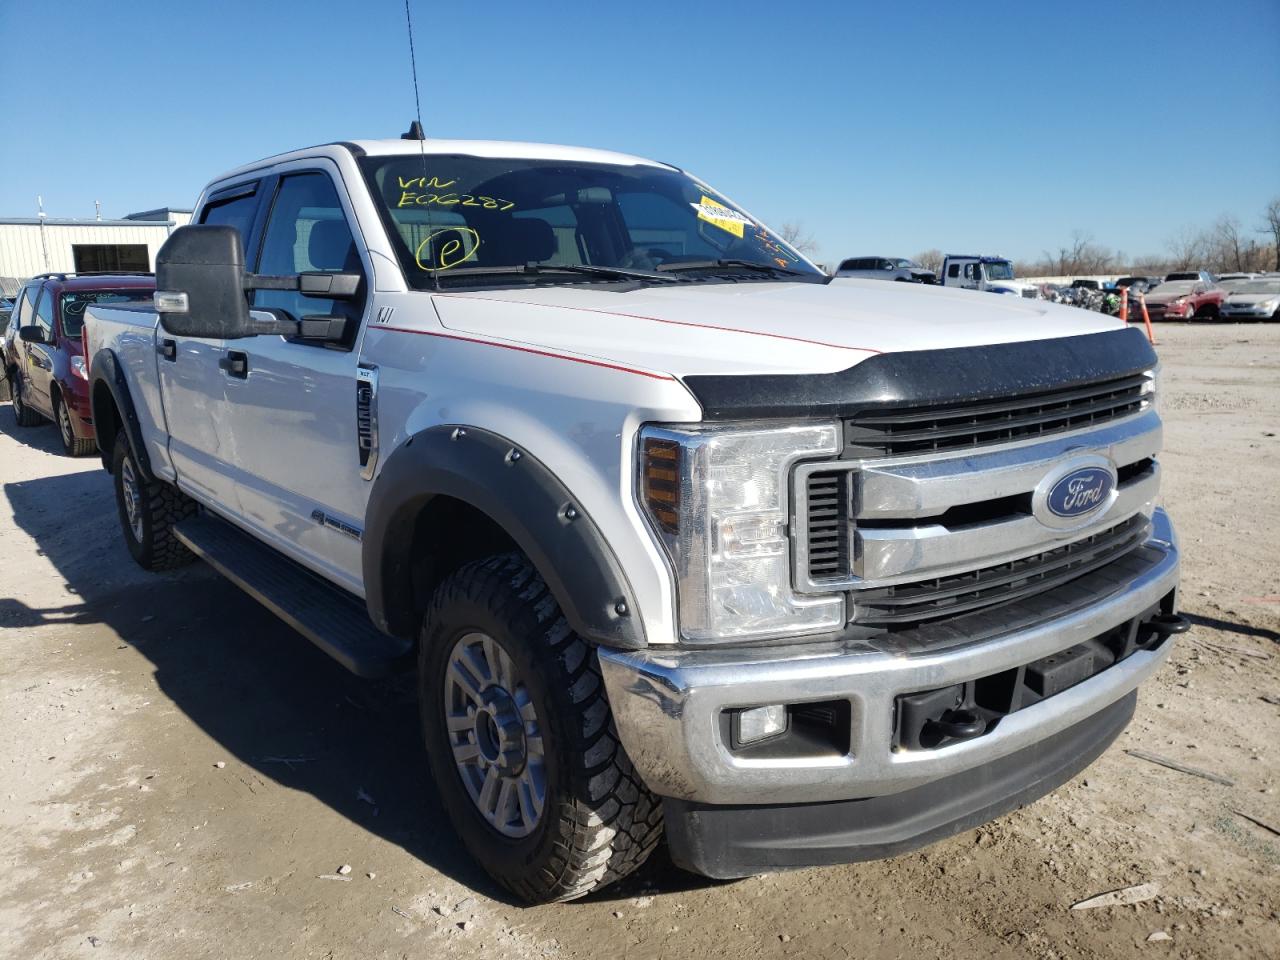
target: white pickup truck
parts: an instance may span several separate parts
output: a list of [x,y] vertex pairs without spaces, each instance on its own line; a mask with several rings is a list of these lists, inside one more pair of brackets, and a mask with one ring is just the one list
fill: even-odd
[[888,856],[981,823],[1046,793],[1093,761],[1130,721],[1140,683],[1158,668],[1187,622],[1176,613],[1178,546],[1158,499],[1160,435],[1154,352],[1140,333],[1105,317],[1037,301],[867,280],[834,283],[749,213],[682,169],[616,153],[533,144],[399,140],[322,145],[249,164],[215,179],[158,256],[156,310],[91,307],[86,327],[94,420],[131,555],[152,570],[203,558],[352,670],[369,676],[416,665],[429,765],[455,829],[495,879],[530,902],[575,898],[634,871],[665,833],[675,863],[715,878]]

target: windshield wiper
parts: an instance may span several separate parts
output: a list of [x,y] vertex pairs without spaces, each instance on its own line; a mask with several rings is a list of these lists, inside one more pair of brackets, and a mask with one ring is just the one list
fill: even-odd
[[773,264],[734,258],[722,258],[712,260],[677,262],[659,264],[656,269],[662,272],[668,272],[729,267],[742,267],[765,272],[778,273],[799,276],[812,276],[811,272],[791,269]]
[[440,280],[455,276],[477,276],[510,274],[521,275],[541,275],[559,273],[570,273],[604,277],[615,279],[640,280],[673,282],[676,278],[653,272],[590,264],[551,264],[530,263],[521,265],[458,267],[439,271]]

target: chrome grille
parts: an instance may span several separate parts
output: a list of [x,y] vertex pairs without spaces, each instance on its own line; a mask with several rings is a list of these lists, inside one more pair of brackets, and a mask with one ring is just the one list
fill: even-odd
[[[1094,577],[1106,577],[1106,570],[1146,542],[1159,486],[1162,424],[1148,394],[1142,393],[1140,412],[1086,429],[987,447],[905,456],[869,456],[799,464],[794,482],[793,573],[796,590],[809,594],[847,593],[851,624],[877,632],[935,628],[1022,601],[1033,604]],[[1115,465],[1117,485],[1107,506],[1076,529],[1065,531],[1044,524],[1035,511],[1037,491],[1074,459],[1096,461],[1099,457]],[[1104,392],[1107,396],[1147,382],[1141,377]],[[1105,395],[1080,389],[1062,403]]]
[[1013,561],[945,577],[939,577],[857,593],[854,623],[897,628],[913,627],[923,622],[1014,601],[1053,589],[1107,564],[1140,545],[1148,536],[1150,524],[1148,518],[1140,513],[1114,526],[1080,540]]
[[1147,406],[1149,374],[1140,374],[1067,389],[959,405],[898,409],[857,415],[844,421],[845,457],[889,456],[977,447],[1039,437],[1072,430],[1084,429],[1137,413]]

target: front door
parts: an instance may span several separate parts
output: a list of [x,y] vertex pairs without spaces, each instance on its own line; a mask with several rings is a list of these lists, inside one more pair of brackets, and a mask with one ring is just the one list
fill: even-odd
[[23,399],[26,405],[52,419],[51,385],[53,381],[56,346],[54,335],[54,294],[46,288],[40,293],[31,322],[41,330],[45,342],[39,343],[19,341],[24,354],[25,379]]
[[337,185],[336,170],[311,160],[302,168],[280,171],[254,272],[272,276],[293,276],[305,271],[357,273],[366,278],[356,299],[339,301],[306,297],[294,291],[260,290],[254,293],[253,307],[283,311],[295,320],[308,316],[342,316],[347,322],[344,341],[326,344],[262,335],[230,345],[244,355],[244,376],[227,378],[227,427],[235,453],[237,493],[243,518],[265,541],[353,592],[362,593],[360,536],[370,484],[361,475],[356,412],[358,354],[355,347],[367,296],[369,267],[361,260],[351,227],[355,220]]
[[[172,335],[159,326],[156,331],[157,362],[169,439],[169,449],[179,487],[201,502],[230,514],[238,513],[234,476],[236,453],[231,444],[227,424],[226,383],[230,375],[225,362],[227,351],[248,340],[230,341]],[[199,223],[232,225],[238,229],[246,250],[260,199],[256,180],[214,194],[202,209]]]

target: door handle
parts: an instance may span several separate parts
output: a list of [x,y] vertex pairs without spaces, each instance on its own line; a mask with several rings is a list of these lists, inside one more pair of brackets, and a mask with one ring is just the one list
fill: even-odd
[[161,344],[157,347],[157,351],[165,360],[172,361],[176,361],[176,342],[172,339],[162,339]]
[[246,353],[239,351],[231,351],[219,360],[219,367],[230,376],[242,379],[247,379],[248,373],[248,357]]

